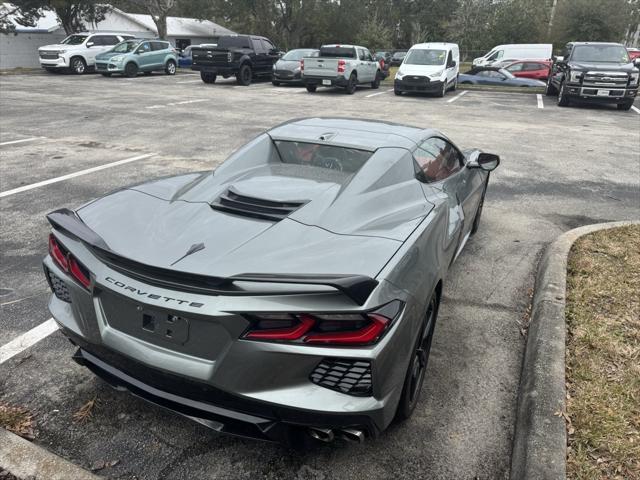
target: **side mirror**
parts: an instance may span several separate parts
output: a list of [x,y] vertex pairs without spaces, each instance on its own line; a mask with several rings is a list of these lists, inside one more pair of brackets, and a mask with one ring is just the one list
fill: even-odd
[[450,66],[453,68],[457,66],[457,62],[454,60],[452,61]]
[[635,66],[639,68],[640,68],[640,57],[636,58],[633,61],[634,66]]
[[479,168],[486,171],[493,171],[499,166],[500,162],[500,156],[493,154],[476,151],[471,154],[469,161],[467,163],[467,168]]
[[91,42],[87,42],[86,45],[87,47],[91,47],[95,45],[94,42],[90,41]]

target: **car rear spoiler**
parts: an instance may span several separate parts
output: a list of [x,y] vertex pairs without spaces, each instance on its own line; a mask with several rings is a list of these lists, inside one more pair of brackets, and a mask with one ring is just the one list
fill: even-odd
[[[378,281],[367,276],[360,275],[330,274],[281,274],[245,273],[228,277],[214,277],[191,273],[183,273],[173,270],[160,267],[150,266],[122,256],[111,250],[107,243],[96,233],[85,224],[74,211],[64,208],[47,214],[47,219],[54,229],[60,230],[90,246],[97,253],[108,258],[107,263],[117,269],[138,277],[144,277],[145,281],[160,283],[165,286],[174,285],[180,285],[184,286],[192,285],[200,289],[209,289],[219,287],[229,286],[235,282],[267,283],[284,284],[315,285],[329,286],[341,292],[359,305],[363,305],[377,285]],[[238,290],[224,291],[217,290],[216,293],[238,294]]]

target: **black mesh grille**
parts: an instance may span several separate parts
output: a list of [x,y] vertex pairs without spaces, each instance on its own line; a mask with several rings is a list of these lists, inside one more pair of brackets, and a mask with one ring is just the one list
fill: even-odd
[[220,196],[211,206],[213,209],[233,214],[274,221],[280,221],[302,206],[306,202],[279,202],[252,197],[244,196],[236,193],[229,189],[226,193]]
[[71,299],[69,291],[64,281],[57,276],[49,270],[47,270],[51,288],[56,297],[64,302],[71,303]]
[[310,380],[314,383],[327,388],[354,396],[368,396],[372,395],[372,386],[371,365],[369,361],[347,359],[325,358],[313,371],[310,375]]

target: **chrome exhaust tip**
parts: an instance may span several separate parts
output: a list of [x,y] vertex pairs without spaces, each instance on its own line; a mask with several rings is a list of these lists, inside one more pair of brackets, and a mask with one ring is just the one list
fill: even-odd
[[343,438],[348,441],[358,443],[363,443],[365,439],[365,434],[363,430],[355,429],[344,429],[339,431]]
[[333,429],[318,428],[312,427],[309,430],[309,435],[315,439],[326,443],[331,442],[335,439]]

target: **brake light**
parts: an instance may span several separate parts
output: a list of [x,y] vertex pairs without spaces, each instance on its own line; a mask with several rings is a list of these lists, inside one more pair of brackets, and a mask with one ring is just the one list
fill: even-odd
[[70,253],[62,246],[52,232],[49,236],[49,253],[54,261],[64,272],[69,274],[81,285],[88,290],[90,289],[91,281],[91,275],[89,270],[83,265]]
[[73,257],[69,255],[69,270],[71,274],[85,289],[89,289],[91,284],[89,271],[82,265]]
[[342,59],[341,59],[339,60],[338,61],[338,67],[337,69],[338,73],[344,73],[345,71],[346,61]]
[[63,271],[68,272],[68,264],[67,253],[64,249],[59,243],[52,233],[49,236],[49,252],[51,256],[56,263]]
[[242,338],[252,340],[271,341],[311,345],[365,346],[376,343],[390,326],[401,310],[402,302],[396,300],[372,312],[355,313],[299,314],[284,313],[276,314],[244,315],[252,323],[248,330],[243,334]]

